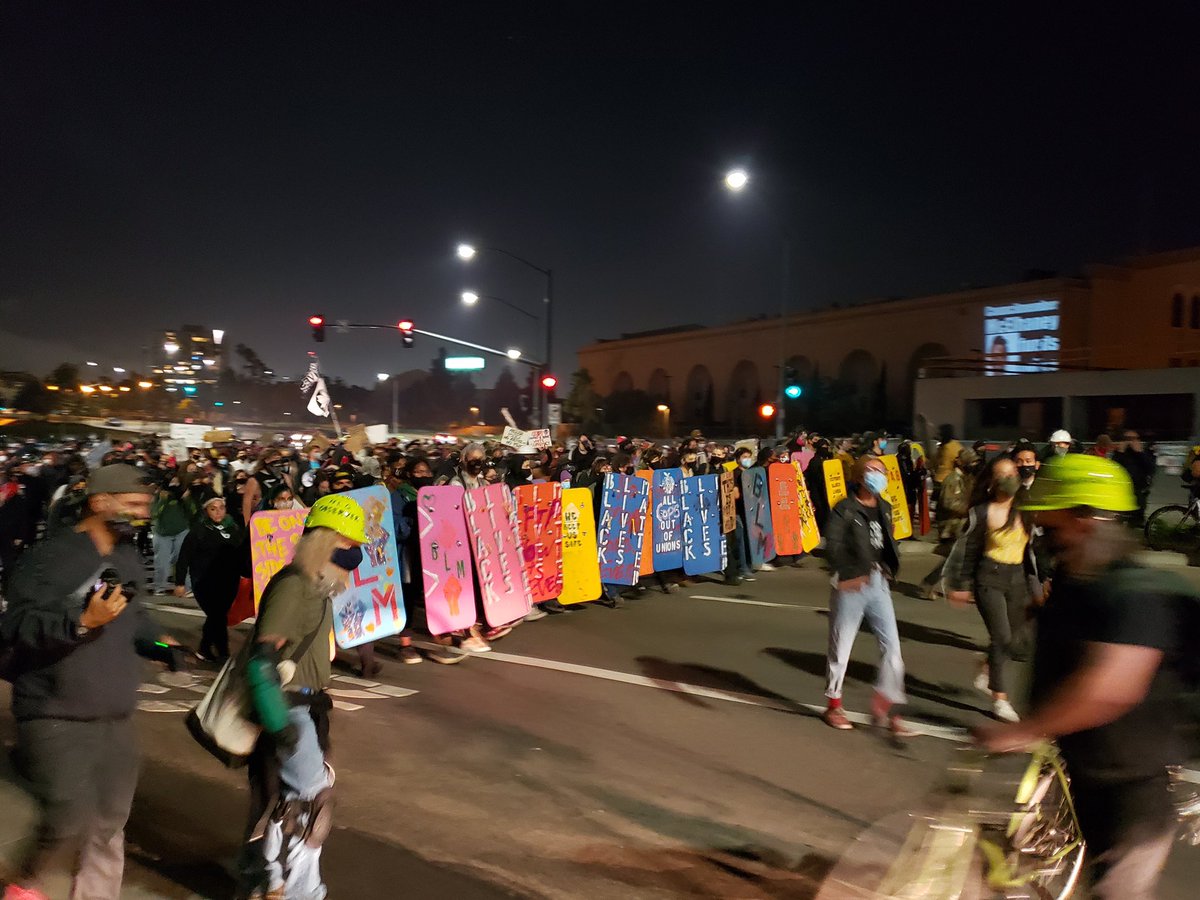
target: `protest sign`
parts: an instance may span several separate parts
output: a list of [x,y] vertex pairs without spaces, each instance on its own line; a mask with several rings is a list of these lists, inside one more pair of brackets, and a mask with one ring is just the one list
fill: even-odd
[[769,488],[769,497],[776,552],[781,555],[791,556],[800,555],[803,551],[800,523],[798,490],[796,479],[796,469],[789,463],[775,463],[770,465],[768,470]]
[[564,490],[562,496],[562,535],[563,591],[559,598],[561,603],[570,604],[595,600],[600,596],[601,587],[592,493],[590,488],[583,487]]
[[[652,489],[648,497],[648,503],[646,511],[643,539],[643,548],[653,548],[653,494]],[[639,574],[643,576],[654,573],[653,552],[642,552]],[[634,472],[636,476],[643,479],[650,485],[653,477],[653,470],[645,469]]]
[[727,560],[727,546],[721,528],[720,478],[717,474],[682,478],[681,488],[682,509],[683,568],[687,575],[698,575],[724,570]]
[[472,575],[471,553],[464,510],[464,488],[455,485],[420,488],[417,499],[418,529],[428,627],[431,634],[440,635],[468,628],[476,622],[475,590]]
[[816,517],[816,513],[806,481],[804,473],[798,463],[793,463],[796,471],[797,490],[799,505],[802,548],[805,553],[810,552],[819,545],[821,539]]
[[513,512],[511,493],[506,485],[498,483],[466,491],[465,498],[467,525],[480,586],[484,615],[489,625],[496,627],[510,623],[527,615],[531,606],[529,587],[526,580]]
[[563,591],[562,546],[562,484],[557,482],[518,486],[513,493],[517,511],[517,523],[524,568],[533,603],[538,603],[557,598]]
[[386,424],[377,424],[366,427],[365,431],[368,442],[373,445],[379,445],[386,444],[388,440],[389,428]]
[[730,470],[723,470],[719,476],[720,501],[721,505],[722,532],[727,534],[736,531],[736,503],[734,473]]
[[826,494],[828,506],[831,511],[847,495],[847,488],[845,476],[845,467],[840,459],[832,459],[823,461],[823,474],[826,486]]
[[895,539],[899,540],[911,537],[912,533],[912,527],[911,516],[897,458],[893,453],[880,457],[887,471],[888,483],[883,495],[892,508],[893,531]]
[[649,496],[649,484],[642,478],[609,472],[605,477],[602,495],[598,545],[601,581],[608,584],[634,585],[639,577],[641,555],[643,551],[644,519]]
[[654,570],[660,572],[682,568],[684,559],[682,527],[683,523],[681,492],[682,470],[678,468],[654,470],[651,482],[651,492],[653,508],[653,542],[652,546]]
[[343,495],[358,502],[363,508],[367,541],[362,547],[363,557],[361,564],[351,574],[349,588],[332,598],[335,640],[341,648],[346,649],[398,634],[407,623],[401,590],[400,563],[394,531],[390,494],[381,484],[348,492]]
[[749,546],[751,567],[756,569],[761,567],[763,562],[774,557],[774,542],[766,470],[758,465],[741,471],[741,488],[746,516],[747,542]]
[[256,610],[265,588],[273,576],[293,559],[296,544],[302,536],[307,510],[271,510],[255,512],[251,517],[248,529],[250,543],[254,605]]

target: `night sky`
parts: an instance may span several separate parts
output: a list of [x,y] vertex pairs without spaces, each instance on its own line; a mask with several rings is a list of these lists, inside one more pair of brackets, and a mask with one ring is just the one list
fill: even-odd
[[[42,375],[63,359],[138,366],[156,331],[189,321],[225,329],[281,372],[300,372],[309,349],[308,314],[384,323],[410,316],[422,327],[541,356],[541,330],[498,304],[462,307],[457,294],[466,286],[537,310],[543,289],[538,275],[497,257],[463,267],[452,251],[461,238],[510,249],[556,271],[556,368],[565,378],[581,344],[620,332],[748,317],[778,308],[780,224],[794,232],[795,309],[1008,281],[1034,268],[1074,273],[1084,263],[1200,243],[1200,19],[1192,4],[1138,4],[1104,19],[1105,4],[853,3],[334,3],[52,3],[3,1],[0,17],[0,369],[29,368]],[[332,334],[321,348],[325,371],[365,384],[381,371],[425,367],[437,348],[428,340],[405,352],[393,333]],[[729,197],[719,179],[732,163],[752,170],[754,194]]]

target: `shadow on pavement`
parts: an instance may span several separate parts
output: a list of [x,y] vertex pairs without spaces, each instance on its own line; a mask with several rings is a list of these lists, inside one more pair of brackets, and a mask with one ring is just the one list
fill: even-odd
[[[235,882],[223,864],[232,861],[237,854],[247,812],[248,791],[154,762],[145,763],[127,832],[128,850],[127,884],[154,884],[163,897],[186,897],[194,894],[208,898],[233,897]],[[336,825],[324,848],[322,869],[332,897],[391,898],[398,896],[431,896],[489,900],[530,896],[481,879],[470,873],[431,863],[400,845],[353,829],[340,828]],[[162,882],[175,890],[163,891]]]
[[[745,694],[775,701],[794,713],[815,717],[814,713],[794,700],[762,686],[738,672],[697,663],[680,663],[657,657],[642,656],[635,658],[644,675],[669,682]],[[684,693],[674,693],[676,697],[689,704],[703,708],[711,708],[711,703],[704,698]]]
[[[964,693],[961,688],[945,683],[933,683],[906,673],[905,680],[906,691],[910,696],[948,707],[974,713],[981,712],[980,707],[951,698]],[[826,670],[826,654],[798,650],[790,648],[769,647],[761,651],[795,668],[818,677],[824,677]],[[848,663],[847,678],[866,684],[874,684],[876,677],[876,667],[852,658]],[[945,721],[955,724],[962,724],[953,720]]]
[[769,839],[747,828],[673,810],[646,801],[598,788],[586,791],[607,808],[640,827],[685,846],[659,849],[637,848],[619,844],[600,844],[588,846],[576,854],[575,863],[607,878],[640,889],[657,888],[678,896],[714,898],[812,898],[834,862],[813,851],[796,858],[769,846]]
[[957,632],[945,629],[927,626],[912,622],[898,619],[897,624],[899,634],[902,640],[939,645],[975,652],[983,652],[986,648],[970,638]]

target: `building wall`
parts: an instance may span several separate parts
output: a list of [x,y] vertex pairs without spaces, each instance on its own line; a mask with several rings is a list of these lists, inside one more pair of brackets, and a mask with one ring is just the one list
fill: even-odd
[[[1051,431],[1063,426],[1077,438],[1092,441],[1101,430],[1089,415],[1093,399],[1109,399],[1111,408],[1125,410],[1123,426],[1154,430],[1166,436],[1164,426],[1147,419],[1147,413],[1123,398],[1170,397],[1177,408],[1175,420],[1187,422],[1179,426],[1181,433],[1169,435],[1170,439],[1184,439],[1200,428],[1200,375],[1195,370],[1169,368],[1119,371],[1068,371],[1002,377],[923,379],[917,383],[914,417],[917,433],[928,432],[945,423],[950,424],[957,434],[975,437],[1047,439]],[[972,407],[981,402],[1010,399],[1016,402],[1045,403],[1060,410],[1057,419],[1040,422],[1038,428],[987,428],[972,419]]]
[[[1059,300],[1058,361],[1063,370],[1094,367],[1141,368],[1200,365],[1200,320],[1192,327],[1192,304],[1200,317],[1200,247],[1188,250],[1139,258],[1119,266],[1094,266],[1080,279],[1058,278],[902,300],[879,302],[680,332],[593,343],[579,350],[580,365],[589,370],[602,397],[620,389],[641,389],[671,406],[673,422],[702,422],[708,383],[712,386],[711,420],[737,427],[754,423],[757,403],[775,400],[780,350],[804,381],[813,373],[855,381],[863,404],[874,396],[885,365],[889,421],[911,419],[914,387],[928,359],[942,357],[960,360],[969,368],[984,363],[984,307],[1051,299]],[[1172,325],[1174,296],[1182,297],[1182,325]],[[937,377],[951,374],[943,363],[924,374]]]

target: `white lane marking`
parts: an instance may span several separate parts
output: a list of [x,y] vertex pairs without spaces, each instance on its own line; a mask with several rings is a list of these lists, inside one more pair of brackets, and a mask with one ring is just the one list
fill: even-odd
[[398,687],[394,686],[381,684],[374,688],[369,689],[369,693],[398,699],[409,697],[419,692],[415,689]]
[[165,686],[148,683],[142,683],[138,689],[138,693],[155,694],[161,694],[169,692],[170,688]]
[[345,684],[361,688],[375,688],[379,686],[378,682],[361,679],[345,675],[337,674],[332,676],[332,680]]
[[777,608],[782,608],[806,611],[825,611],[828,607],[822,606],[806,606],[748,599],[724,597],[701,595],[692,595],[688,598],[709,601]]
[[337,709],[345,711],[355,711],[363,709],[363,705],[355,704],[340,700],[332,700],[332,706]]
[[204,618],[206,615],[202,610],[185,608],[165,604],[147,603],[146,606],[152,610],[194,617]]
[[[649,687],[704,698],[789,712],[804,710],[820,715],[826,708],[821,705],[776,700],[730,691],[702,687],[685,683],[564,662],[516,655],[494,651],[479,658],[581,675],[637,686]],[[969,740],[965,729],[955,729],[914,721],[906,720],[913,730],[921,734],[956,742],[965,742]],[[869,715],[847,712],[848,717],[858,724],[871,724]],[[414,645],[430,648],[436,646],[415,640]]]

